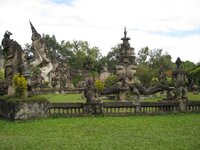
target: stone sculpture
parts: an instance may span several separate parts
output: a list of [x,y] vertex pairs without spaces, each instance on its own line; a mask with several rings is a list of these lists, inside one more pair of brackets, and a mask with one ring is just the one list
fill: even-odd
[[95,85],[94,87],[95,80],[91,77],[89,77],[86,81],[86,85],[84,89],[84,95],[87,101],[85,102],[88,103],[92,103],[97,101],[96,94]]
[[41,75],[44,79],[45,81],[49,81],[48,76],[48,75],[53,68],[53,66],[50,59],[49,59],[47,55],[48,50],[46,46],[45,41],[41,36],[36,30],[32,24],[30,21],[30,24],[32,32],[32,48],[34,56],[34,61],[30,64],[34,67],[38,66],[41,71]]
[[120,39],[124,42],[121,45],[120,54],[117,59],[118,61],[118,63],[116,67],[116,75],[118,76],[118,80],[117,84],[111,87],[106,89],[101,92],[102,95],[115,94],[119,94],[119,97],[120,101],[123,101],[128,99],[128,93],[131,93],[137,97],[136,100],[135,104],[139,104],[140,96],[140,94],[147,95],[156,93],[161,91],[166,87],[163,85],[157,85],[153,87],[147,89],[144,87],[136,83],[135,83],[133,79],[136,73],[136,64],[135,59],[136,59],[134,51],[134,48],[130,47],[129,41],[130,39],[131,38],[127,37],[127,32],[125,27],[124,36],[124,37]]
[[119,99],[122,101],[127,99],[128,98],[128,94],[129,86],[130,85],[133,83],[133,78],[136,72],[136,66],[135,57],[134,48],[130,47],[129,41],[130,39],[131,38],[127,37],[127,32],[125,27],[124,33],[124,37],[120,39],[124,42],[121,45],[120,51],[120,55],[118,57],[118,62],[116,68],[116,73],[118,77],[120,87],[119,90]]
[[14,76],[14,74],[18,73],[22,74],[23,70],[23,51],[20,45],[15,41],[11,39],[10,40],[10,35],[12,35],[12,33],[8,31],[6,31],[4,35],[4,37],[2,41],[3,51],[3,52],[5,59],[4,66],[5,70],[5,74],[6,84],[8,88],[8,90],[7,94],[10,95],[14,95],[14,89],[12,81]]
[[178,57],[176,61],[176,69],[177,70],[173,71],[172,76],[172,81],[174,85],[175,89],[175,92],[174,99],[178,100],[182,99],[183,100],[187,100],[187,91],[188,93],[186,82],[187,84],[187,74],[181,67],[182,62],[180,58]]

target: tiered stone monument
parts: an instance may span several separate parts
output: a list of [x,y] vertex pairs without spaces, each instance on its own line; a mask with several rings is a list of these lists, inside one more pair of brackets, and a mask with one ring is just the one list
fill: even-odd
[[136,72],[136,66],[134,48],[130,47],[129,41],[130,39],[131,38],[127,37],[127,32],[125,27],[124,33],[124,37],[120,39],[124,42],[121,45],[120,49],[120,53],[118,57],[118,62],[116,67],[119,84],[120,88],[119,89],[119,97],[120,101],[123,101],[128,99],[128,95],[129,85],[133,84],[133,78]]

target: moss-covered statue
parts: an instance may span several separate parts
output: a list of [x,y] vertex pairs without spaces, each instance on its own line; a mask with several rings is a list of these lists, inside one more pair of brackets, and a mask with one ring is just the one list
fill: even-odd
[[11,39],[10,40],[10,35],[12,35],[12,33],[8,31],[6,31],[4,35],[4,37],[2,41],[3,51],[4,56],[5,60],[4,63],[5,73],[5,77],[6,83],[8,90],[7,94],[10,95],[14,95],[15,91],[14,93],[13,81],[12,83],[13,79],[13,78],[16,73],[18,73],[22,74],[23,70],[23,51],[20,45],[15,41]]
[[84,95],[87,101],[85,102],[88,103],[93,103],[97,102],[96,94],[95,81],[93,77],[90,77],[86,79],[86,85],[84,89]]
[[178,57],[176,61],[176,65],[177,67],[175,71],[173,71],[172,76],[172,81],[174,85],[175,89],[173,90],[175,90],[174,93],[175,93],[174,95],[174,99],[178,100],[182,99],[183,100],[187,100],[187,91],[188,93],[187,86],[187,75],[186,71],[184,71],[181,67],[182,62],[180,58]]

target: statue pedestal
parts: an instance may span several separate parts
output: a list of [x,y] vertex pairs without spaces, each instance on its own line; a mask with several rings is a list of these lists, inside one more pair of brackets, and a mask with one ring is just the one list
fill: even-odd
[[119,100],[122,101],[126,101],[128,98],[128,91],[120,91],[119,94]]
[[101,102],[98,102],[95,101],[91,102],[84,104],[83,109],[84,114],[91,115],[103,115],[103,107]]
[[186,112],[187,109],[186,104],[186,100],[185,99],[181,99],[180,101],[179,99],[179,108],[181,112]]
[[15,93],[14,87],[10,85],[9,84],[8,89],[7,95],[9,96],[13,96]]

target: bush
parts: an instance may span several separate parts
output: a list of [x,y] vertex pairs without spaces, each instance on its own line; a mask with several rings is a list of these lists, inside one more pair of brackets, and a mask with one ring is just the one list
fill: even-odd
[[118,79],[116,75],[111,75],[113,76],[109,76],[105,81],[105,87],[110,87],[114,85],[114,83],[115,85]]
[[15,74],[13,80],[15,91],[16,97],[21,98],[26,96],[27,90],[27,82],[25,78],[21,75],[19,74]]
[[95,86],[98,91],[101,91],[105,88],[104,81],[100,80],[96,80],[95,82]]

